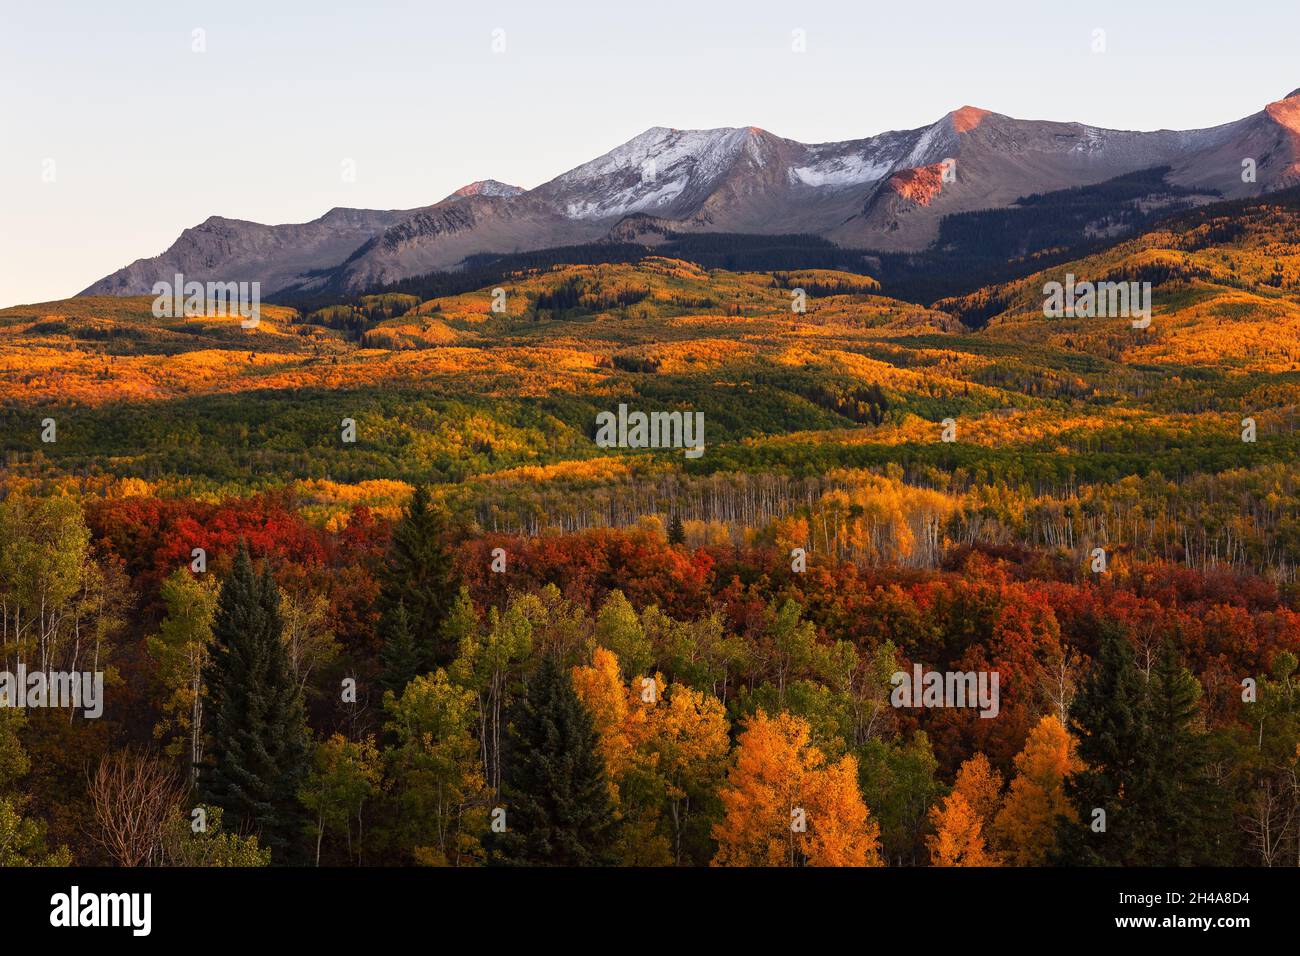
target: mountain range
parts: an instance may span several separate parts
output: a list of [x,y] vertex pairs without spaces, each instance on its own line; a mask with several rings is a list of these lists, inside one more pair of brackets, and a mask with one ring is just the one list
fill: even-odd
[[263,294],[373,291],[411,277],[460,268],[468,257],[486,253],[511,253],[606,241],[652,245],[674,236],[704,233],[819,236],[849,250],[913,253],[935,244],[943,217],[978,210],[1013,208],[1026,196],[1096,184],[1140,170],[1167,168],[1162,181],[1202,200],[1245,197],[1300,185],[1300,94],[1300,89],[1244,119],[1204,130],[1139,132],[1110,130],[1077,123],[1021,120],[967,105],[926,126],[837,143],[806,145],[755,127],[685,130],[657,127],[531,190],[488,179],[470,184],[432,205],[408,210],[333,209],[307,224],[268,225],[214,216],[184,232],[162,255],[137,261],[89,286],[81,295],[139,295],[179,272],[191,280],[261,281]]

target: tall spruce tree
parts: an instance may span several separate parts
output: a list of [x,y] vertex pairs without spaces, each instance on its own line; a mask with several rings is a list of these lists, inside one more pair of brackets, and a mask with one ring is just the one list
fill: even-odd
[[451,552],[447,546],[448,527],[445,512],[431,504],[427,487],[417,486],[401,519],[395,527],[380,582],[379,606],[382,630],[388,642],[399,629],[395,618],[403,606],[416,651],[417,672],[424,673],[449,664],[459,651],[444,638],[443,625],[456,596],[459,585]]
[[[1222,792],[1210,776],[1208,738],[1196,727],[1200,685],[1182,665],[1172,641],[1165,641],[1148,678],[1137,668],[1129,641],[1116,627],[1103,632],[1100,654],[1071,709],[1071,728],[1079,741],[1078,753],[1086,768],[1066,781],[1065,792],[1078,814],[1078,822],[1062,823],[1059,835],[1060,862],[1090,865],[1159,866],[1212,865],[1230,860],[1232,826]],[[1095,808],[1106,810],[1106,832],[1094,832],[1091,826]]]
[[550,654],[542,659],[515,714],[503,780],[507,828],[493,844],[501,862],[513,865],[591,866],[615,863],[615,818],[603,759],[597,749],[598,737],[590,716],[573,689],[569,675]]
[[[1070,711],[1070,729],[1079,741],[1078,753],[1086,768],[1066,779],[1065,794],[1077,812],[1077,821],[1062,821],[1057,841],[1059,861],[1079,865],[1140,865],[1150,842],[1150,819],[1143,801],[1151,771],[1150,727],[1146,683],[1135,663],[1132,647],[1123,631],[1113,624],[1104,624],[1098,656],[1078,692]],[[1094,831],[1095,810],[1104,810],[1105,831]]]
[[1172,641],[1165,641],[1149,682],[1150,739],[1152,748],[1151,773],[1144,797],[1147,812],[1153,820],[1152,841],[1141,862],[1164,867],[1224,864],[1230,851],[1228,837],[1234,830],[1219,788],[1210,777],[1207,738],[1196,727],[1201,685],[1181,663]]
[[300,688],[291,671],[287,651],[282,640],[278,590],[268,568],[257,576],[245,545],[241,542],[231,573],[223,583],[213,621],[211,655],[203,673],[210,703],[212,741],[198,779],[201,802],[222,808],[239,829],[258,832],[278,863],[296,863],[295,849],[301,842],[302,822],[298,791],[309,762],[309,743]]
[[399,602],[395,611],[385,621],[385,636],[380,655],[380,662],[382,666],[381,687],[400,698],[407,684],[420,672],[421,656],[415,642],[404,603]]

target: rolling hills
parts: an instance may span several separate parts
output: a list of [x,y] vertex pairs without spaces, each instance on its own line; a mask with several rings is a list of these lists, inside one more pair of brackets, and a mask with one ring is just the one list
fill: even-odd
[[[1208,481],[1230,511],[1238,488],[1272,487],[1276,502],[1248,533],[1212,508],[1178,512],[1199,535],[1255,542],[1234,558],[1260,568],[1278,560],[1281,537],[1300,526],[1300,500],[1276,469],[1295,459],[1300,367],[1300,213],[1290,192],[1186,210],[1088,255],[927,307],[887,296],[872,277],[830,270],[733,272],[653,255],[631,262],[549,266],[512,273],[497,286],[425,298],[407,294],[354,297],[311,311],[268,305],[256,330],[213,316],[155,319],[147,297],[86,297],[0,311],[0,412],[8,479],[17,483],[220,497],[274,488],[296,488],[325,516],[359,499],[391,508],[394,482],[440,481],[449,502],[493,526],[578,526],[634,519],[639,496],[694,495],[719,482],[813,481],[820,490],[873,473],[952,495],[964,508],[992,493],[1007,496],[975,534],[1031,540],[1024,509],[1114,494],[1128,481],[1155,482],[1149,508]],[[1141,331],[1124,319],[1046,319],[1042,310],[1044,283],[1065,274],[1153,282],[1153,322]],[[597,448],[594,417],[623,403],[634,409],[700,411],[705,415],[707,452],[696,462],[669,451]],[[791,485],[766,505],[775,514],[798,504]],[[58,442],[42,443],[39,424],[48,416],[58,420]],[[1154,548],[1149,528],[1110,531]],[[344,418],[356,421],[356,443],[339,438]],[[695,517],[713,521],[717,509],[701,498]],[[956,423],[956,441],[942,440],[943,421]],[[798,289],[808,296],[805,313],[791,308]],[[1245,418],[1254,421],[1255,441],[1241,440]],[[493,311],[494,287],[504,290],[504,312]]]

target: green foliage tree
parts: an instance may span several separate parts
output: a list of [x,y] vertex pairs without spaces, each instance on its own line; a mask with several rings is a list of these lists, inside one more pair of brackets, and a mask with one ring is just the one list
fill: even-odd
[[[1150,828],[1159,824],[1149,816],[1144,799],[1152,770],[1152,743],[1146,683],[1135,662],[1131,644],[1121,628],[1107,623],[1103,628],[1098,656],[1079,690],[1070,711],[1070,730],[1079,741],[1078,754],[1085,768],[1065,780],[1065,795],[1078,814],[1074,821],[1062,821],[1057,851],[1062,861],[1085,865],[1141,865],[1155,837]],[[1104,810],[1104,829],[1096,812]]]
[[741,670],[748,655],[748,649],[743,639],[728,632],[724,614],[716,609],[703,617],[689,621],[675,621],[653,605],[646,608],[642,616],[643,627],[651,643],[652,655],[668,670],[689,686],[708,690],[725,705],[736,673]]
[[[1065,861],[1090,865],[1146,865],[1177,866],[1222,864],[1231,856],[1230,827],[1220,785],[1211,777],[1208,738],[1199,726],[1200,684],[1181,664],[1172,641],[1164,642],[1148,678],[1137,668],[1129,641],[1117,627],[1105,628],[1099,656],[1071,709],[1071,727],[1079,741],[1079,755],[1085,767],[1066,780],[1065,791],[1079,818],[1061,824],[1059,856]],[[1105,811],[1105,830],[1094,825],[1097,808]]]
[[1144,811],[1149,815],[1151,840],[1143,861],[1146,865],[1169,866],[1198,866],[1223,865],[1229,849],[1227,837],[1232,831],[1221,789],[1211,776],[1207,736],[1199,728],[1198,702],[1202,693],[1200,683],[1182,665],[1172,641],[1165,640],[1148,685],[1151,752],[1150,770],[1145,782]]
[[51,853],[46,846],[45,827],[41,821],[24,816],[23,811],[28,798],[18,790],[18,782],[29,770],[30,762],[19,738],[19,732],[27,719],[22,712],[6,706],[0,708],[0,867],[39,866],[66,866],[72,864],[71,854],[65,846]]
[[[299,793],[301,801],[314,817],[315,863],[320,866],[322,844],[325,833],[342,834],[346,843],[347,859],[361,865],[364,841],[363,806],[378,790],[381,778],[380,756],[372,736],[353,742],[337,732],[316,747],[311,768]],[[356,833],[355,842],[352,835],[354,822]]]
[[614,652],[621,664],[624,678],[647,672],[652,661],[653,652],[640,617],[621,590],[613,590],[602,605],[596,617],[595,634],[596,643]]
[[173,757],[183,755],[188,765],[191,786],[196,782],[203,755],[203,707],[204,703],[203,670],[208,659],[217,600],[216,585],[208,578],[198,578],[185,568],[179,568],[164,580],[159,594],[167,611],[157,633],[146,639],[146,649],[157,666],[157,675],[166,695],[162,703],[164,718],[154,727],[154,737],[166,740],[164,752]]
[[399,602],[395,610],[382,621],[385,633],[380,655],[382,670],[380,683],[383,690],[399,695],[419,671],[422,656],[416,645],[414,636],[404,602]]
[[179,808],[168,818],[163,830],[163,865],[183,867],[263,867],[270,865],[271,853],[269,848],[260,847],[256,836],[243,837],[223,830],[222,824],[223,812],[220,807],[199,805],[188,819]]
[[1300,818],[1300,686],[1296,680],[1297,656],[1288,650],[1276,654],[1267,674],[1258,677],[1256,700],[1242,705],[1250,724],[1228,757],[1231,763],[1240,768],[1241,810],[1251,860],[1267,866],[1300,861],[1300,834],[1292,821]]
[[458,684],[474,692],[478,708],[479,737],[484,770],[492,794],[499,794],[501,788],[504,715],[518,684],[521,666],[533,649],[533,620],[545,616],[536,596],[526,595],[512,599],[503,614],[493,607],[490,611],[486,634],[480,633],[477,614],[466,592],[461,592],[450,620],[450,625],[460,637],[460,654],[452,665],[451,676]]
[[481,837],[487,828],[489,795],[478,744],[473,735],[476,713],[476,694],[452,682],[441,668],[432,675],[417,676],[406,687],[401,697],[385,694],[386,728],[397,744],[384,752],[390,813],[386,814],[386,835],[405,861],[438,866],[464,866],[480,864],[484,856]]
[[685,544],[686,536],[683,522],[681,517],[680,512],[674,512],[672,516],[667,534],[668,543],[673,546],[680,546]]
[[793,680],[807,675],[813,662],[816,649],[816,628],[812,623],[803,619],[804,607],[794,600],[786,600],[778,609],[773,601],[767,608],[769,623],[758,643],[766,657],[777,689],[778,705],[784,710],[787,689]]
[[928,857],[923,841],[929,809],[943,793],[943,787],[937,778],[938,763],[927,735],[917,730],[906,743],[872,739],[859,750],[859,779],[864,800],[881,827],[882,852],[890,865],[916,865]]
[[92,659],[110,682],[117,678],[113,669],[105,665],[113,650],[111,638],[122,625],[122,606],[126,598],[123,577],[113,566],[94,561],[90,530],[77,500],[70,496],[34,498],[13,494],[0,504],[0,632],[6,636],[0,647],[0,662],[11,672],[21,660],[30,668],[76,670]]
[[885,640],[873,650],[861,653],[851,641],[837,640],[831,645],[816,649],[814,670],[832,691],[840,714],[839,721],[850,749],[861,747],[868,741],[883,735],[892,726],[894,710],[890,704],[891,677],[898,670],[897,649],[892,641]]

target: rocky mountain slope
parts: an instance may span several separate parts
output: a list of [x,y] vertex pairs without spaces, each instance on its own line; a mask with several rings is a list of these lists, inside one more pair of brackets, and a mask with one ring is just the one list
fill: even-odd
[[[191,280],[261,281],[264,293],[368,290],[428,272],[456,269],[470,254],[516,252],[614,239],[652,244],[670,233],[710,232],[819,235],[849,249],[916,251],[933,244],[944,215],[1014,205],[1019,197],[1097,183],[1138,170],[1169,166],[1168,182],[1213,196],[1250,196],[1300,184],[1300,94],[1299,90],[1250,116],[1218,127],[1191,131],[1120,132],[1074,123],[1020,120],[967,105],[928,126],[839,143],[806,145],[754,127],[692,131],[654,127],[617,148],[529,191],[490,179],[470,184],[431,206],[405,211],[335,209],[311,223],[273,226],[214,217],[187,231],[163,255],[138,261],[90,286],[83,294],[142,294],[181,271]],[[1254,163],[1254,177],[1242,175],[1246,160]]]

